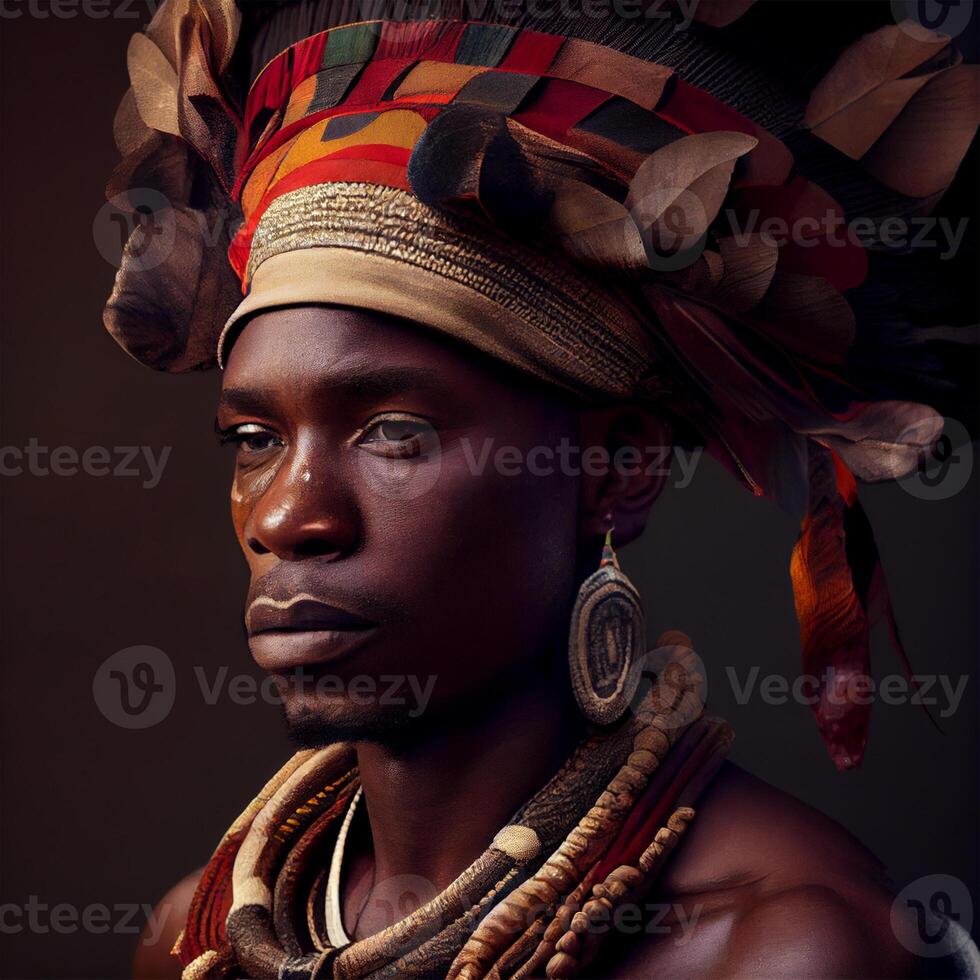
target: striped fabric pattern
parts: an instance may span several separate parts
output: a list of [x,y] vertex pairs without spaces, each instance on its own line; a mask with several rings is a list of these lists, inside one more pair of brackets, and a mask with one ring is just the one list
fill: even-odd
[[791,171],[792,157],[781,142],[743,115],[679,78],[673,70],[584,40],[488,23],[457,21],[371,21],[328,29],[291,46],[266,66],[250,88],[243,120],[249,149],[233,191],[246,219],[228,254],[247,291],[248,250],[258,222],[274,198],[311,183],[367,180],[412,192],[409,165],[412,152],[434,120],[450,106],[473,105],[505,115],[523,127],[592,158],[611,180],[622,184],[622,196],[639,166],[653,151],[690,134],[723,130],[747,134],[760,141],[747,160],[739,184],[782,183]]

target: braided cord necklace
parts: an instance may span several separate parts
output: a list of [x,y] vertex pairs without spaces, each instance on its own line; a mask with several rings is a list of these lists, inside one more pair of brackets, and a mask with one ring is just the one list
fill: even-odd
[[[213,885],[184,930],[185,980],[226,980],[230,975],[298,980],[420,980],[424,977],[469,980],[504,975],[523,980],[543,974],[556,978],[582,975],[596,959],[606,931],[588,926],[614,913],[620,903],[639,903],[694,815],[693,802],[718,770],[733,735],[724,721],[706,716],[685,661],[687,646],[680,648],[621,723],[593,732],[580,743],[556,774],[514,814],[480,857],[443,891],[397,922],[362,940],[350,940],[340,919],[340,882],[345,846],[361,794],[353,748],[345,743],[296,754],[230,830],[212,862]],[[339,828],[327,868],[315,875],[317,843],[332,825]],[[234,902],[227,913],[213,896],[231,886]],[[303,902],[297,889],[308,894],[305,928],[295,911]]]

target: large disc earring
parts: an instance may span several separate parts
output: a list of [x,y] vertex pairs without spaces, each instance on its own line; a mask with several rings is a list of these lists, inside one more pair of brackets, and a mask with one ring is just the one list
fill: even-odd
[[611,724],[623,716],[635,696],[640,681],[645,641],[645,621],[639,593],[621,569],[612,545],[610,528],[606,536],[599,568],[584,581],[579,590],[571,616],[568,655],[572,688],[580,710],[591,722],[602,726]]

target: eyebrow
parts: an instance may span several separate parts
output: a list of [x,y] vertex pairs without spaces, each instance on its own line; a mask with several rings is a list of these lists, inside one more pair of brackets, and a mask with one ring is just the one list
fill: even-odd
[[[368,401],[397,395],[412,391],[443,391],[446,386],[438,373],[429,369],[406,367],[391,367],[360,370],[346,370],[325,375],[315,381],[314,388],[316,394],[362,401]],[[219,408],[244,413],[260,413],[276,400],[277,389],[257,386],[253,387],[230,387],[222,390],[219,401]]]

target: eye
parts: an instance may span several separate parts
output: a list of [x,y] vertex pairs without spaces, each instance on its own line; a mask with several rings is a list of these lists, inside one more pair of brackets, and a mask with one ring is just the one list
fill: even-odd
[[222,444],[233,444],[237,446],[239,454],[246,455],[258,454],[270,449],[281,447],[284,443],[274,432],[256,423],[245,423],[222,430],[219,435]]
[[438,445],[438,439],[435,428],[427,421],[416,416],[391,415],[378,418],[366,428],[364,434],[359,441],[359,445],[373,453],[389,457],[403,459],[415,458],[433,451]]

